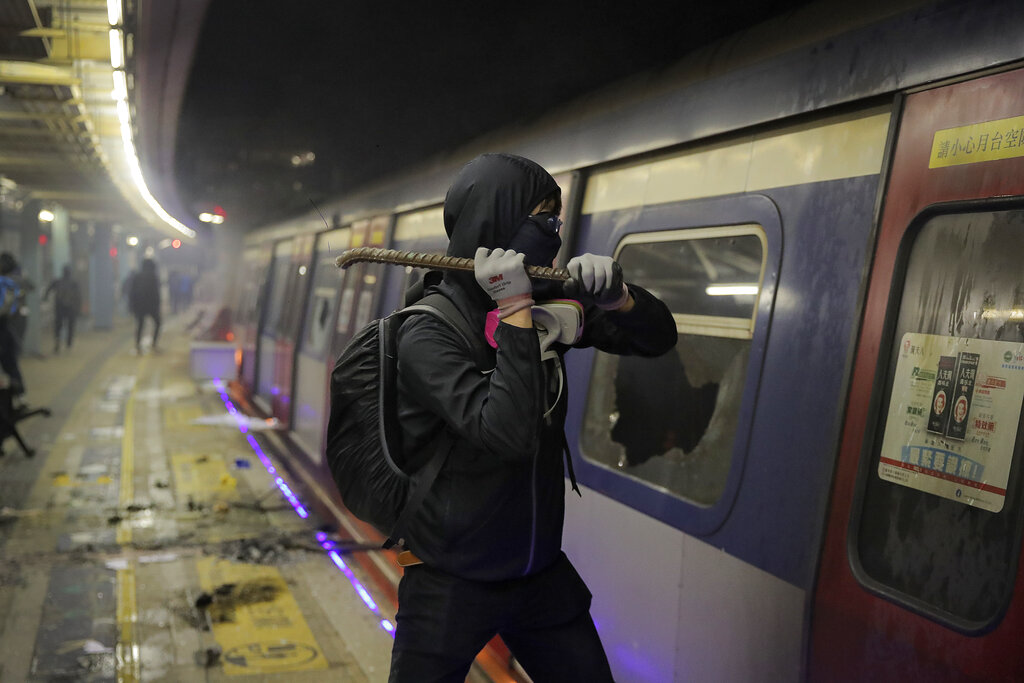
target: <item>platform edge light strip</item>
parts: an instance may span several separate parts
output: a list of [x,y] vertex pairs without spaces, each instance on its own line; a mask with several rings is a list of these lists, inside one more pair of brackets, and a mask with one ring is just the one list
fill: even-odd
[[[168,225],[185,236],[193,239],[196,235],[195,231],[185,225],[169,214],[153,196],[146,183],[133,139],[130,110],[127,99],[127,89],[115,88],[111,95],[116,102],[124,151],[130,174],[139,195],[152,210]],[[123,32],[119,27],[122,17],[121,0],[107,0],[108,20],[110,24],[111,64],[116,73],[125,67],[125,61],[123,57]],[[115,83],[119,82],[115,75]]]
[[[268,472],[274,477],[274,482],[299,516],[308,519],[308,512],[298,498],[279,474],[276,468],[249,431],[245,421],[245,416],[236,408],[228,395],[227,386],[221,378],[212,378],[212,383],[229,413],[235,419],[240,432],[246,436],[246,440]],[[328,538],[326,533],[321,531],[316,533],[315,538],[335,565],[346,577],[367,608],[378,617],[381,617],[379,606],[348,565],[343,561],[335,543]],[[392,621],[386,618],[381,618],[378,626],[393,638],[396,627]]]

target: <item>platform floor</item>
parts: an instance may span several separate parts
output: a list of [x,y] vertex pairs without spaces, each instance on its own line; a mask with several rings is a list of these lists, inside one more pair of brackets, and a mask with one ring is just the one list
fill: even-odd
[[[164,321],[159,353],[134,354],[132,321],[120,318],[111,331],[81,330],[72,350],[55,356],[21,359],[30,405],[50,407],[51,417],[35,416],[19,423],[19,430],[38,454],[28,459],[9,437],[0,460],[0,681],[219,681],[243,675],[252,681],[384,681],[387,677],[395,606],[363,564],[374,550],[359,551],[309,499],[308,490],[283,468],[267,432],[240,430],[244,415],[231,416],[222,385],[190,377],[186,317]],[[488,680],[475,668],[473,680]]]

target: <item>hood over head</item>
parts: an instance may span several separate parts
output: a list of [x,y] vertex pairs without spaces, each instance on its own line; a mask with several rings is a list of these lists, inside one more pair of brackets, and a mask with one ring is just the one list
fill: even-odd
[[[552,176],[538,164],[523,157],[502,153],[488,153],[473,159],[460,170],[447,192],[444,208],[444,226],[450,240],[447,255],[472,258],[479,247],[496,248],[507,248],[529,214],[542,200],[560,190]],[[476,283],[472,273],[448,271],[444,275],[444,283],[463,290],[474,304],[486,310],[493,307],[488,297]]]

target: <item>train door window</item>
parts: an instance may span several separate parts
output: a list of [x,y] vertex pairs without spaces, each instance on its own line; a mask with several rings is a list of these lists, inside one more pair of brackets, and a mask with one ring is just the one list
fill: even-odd
[[581,445],[585,459],[632,477],[700,506],[712,506],[724,491],[731,463],[758,300],[765,272],[766,237],[760,225],[748,225],[680,230],[629,236],[620,245],[615,256],[632,281],[657,295],[672,311],[680,336],[675,349],[661,357],[652,359],[597,353],[586,404]]
[[1024,399],[1024,269],[1024,209],[948,212],[923,213],[908,230],[901,253],[902,283],[897,275],[893,298],[899,305],[886,365],[879,375],[877,419],[869,457],[862,466],[859,504],[854,504],[852,559],[859,578],[866,586],[954,628],[973,633],[993,626],[1006,608],[1013,589],[1021,540],[1021,416]]
[[265,334],[276,334],[281,319],[289,283],[289,272],[292,268],[292,242],[283,242],[276,245],[273,256],[271,269],[272,269],[270,282],[272,287],[266,315],[262,329]]
[[348,242],[350,229],[344,228],[319,235],[315,260],[312,290],[305,319],[302,350],[306,353],[319,358],[324,358],[331,338],[331,326],[337,306],[339,286],[343,271],[336,267],[335,260],[341,250]]

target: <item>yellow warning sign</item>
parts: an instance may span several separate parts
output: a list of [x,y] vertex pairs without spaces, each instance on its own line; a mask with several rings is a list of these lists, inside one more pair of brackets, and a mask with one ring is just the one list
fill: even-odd
[[972,163],[998,160],[1024,156],[1024,115],[935,131],[928,168],[937,168]]
[[230,675],[263,674],[328,668],[328,664],[286,583],[276,567],[242,564],[207,556],[196,563],[203,592],[213,597],[212,601],[206,608],[211,616],[214,638],[223,650],[224,672]]

